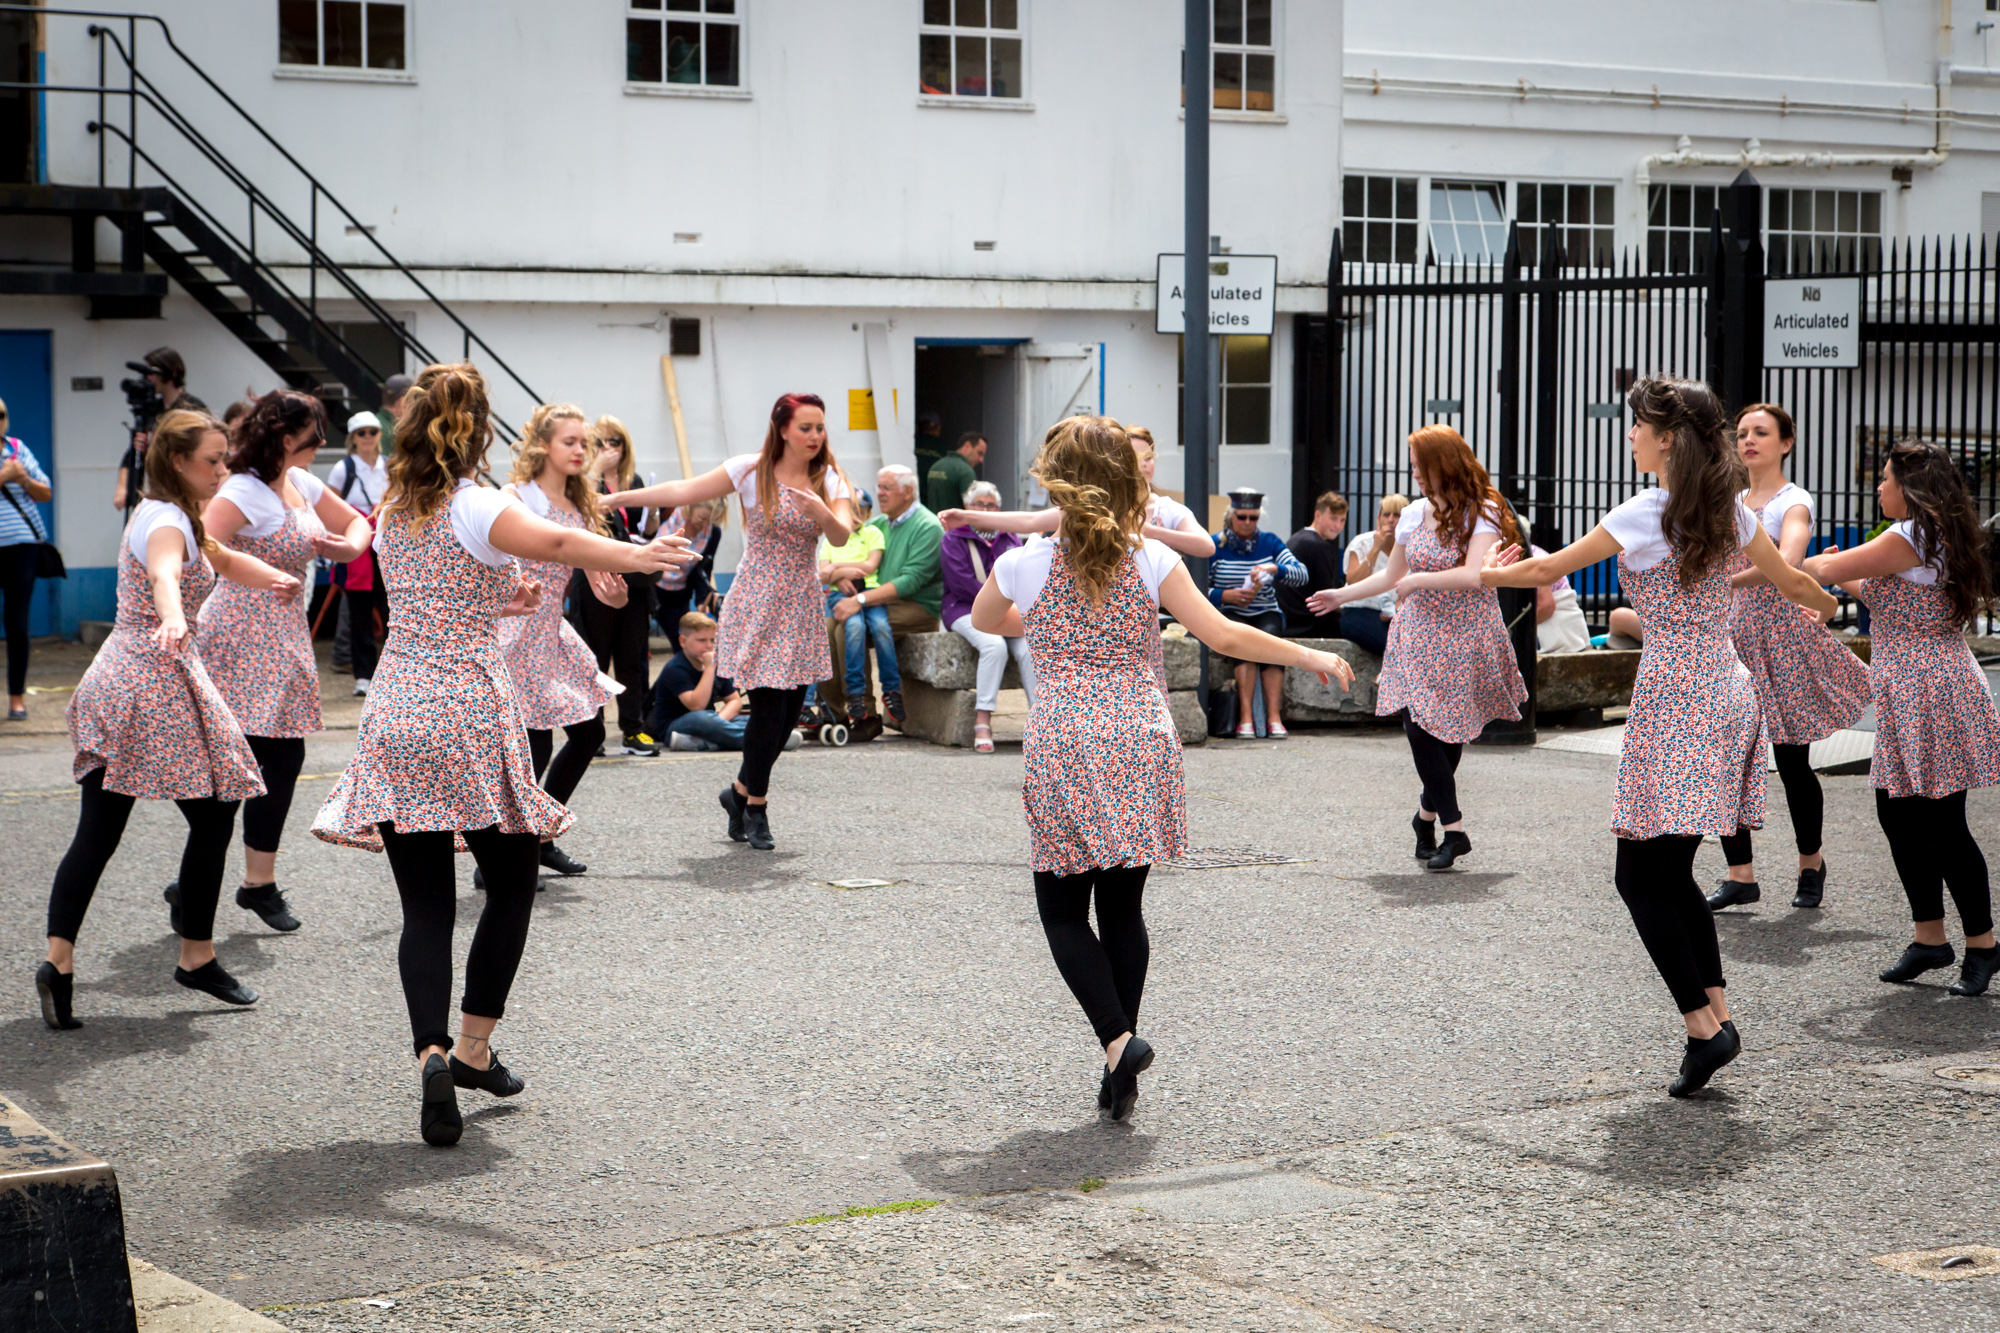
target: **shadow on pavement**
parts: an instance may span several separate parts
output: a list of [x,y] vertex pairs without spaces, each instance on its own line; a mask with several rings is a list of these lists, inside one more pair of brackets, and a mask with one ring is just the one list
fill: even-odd
[[1882,994],[1868,1001],[1835,1009],[1802,1021],[1801,1028],[1813,1038],[1839,1044],[1900,1051],[1949,1052],[1990,1051],[1991,1042],[1987,1035],[2000,1021],[2000,993],[1990,991],[1985,997],[1956,997],[1944,989],[1959,976],[1956,966],[1927,973],[1919,982],[1905,985],[1882,984]]
[[1491,900],[1498,884],[1514,877],[1514,872],[1433,872],[1419,870],[1412,874],[1381,873],[1358,878],[1383,897],[1387,906],[1413,907],[1446,904],[1465,904]]
[[514,1154],[508,1149],[485,1138],[483,1124],[514,1109],[502,1106],[466,1115],[466,1135],[455,1148],[441,1150],[426,1146],[416,1135],[416,1102],[411,1098],[411,1137],[393,1142],[350,1140],[302,1148],[274,1148],[244,1154],[219,1212],[231,1224],[270,1233],[339,1220],[399,1223],[409,1228],[486,1241],[528,1252],[545,1253],[542,1244],[531,1235],[390,1203],[390,1196],[421,1190],[410,1202],[448,1192],[454,1182],[493,1172]]
[[1156,1146],[1155,1137],[1141,1134],[1134,1126],[1101,1118],[1068,1130],[1027,1130],[1014,1134],[985,1152],[946,1150],[909,1153],[901,1159],[903,1167],[928,1190],[950,1197],[1075,1185],[1088,1177],[1111,1178],[1139,1174]]
[[1816,929],[1827,920],[1822,914],[1802,909],[1784,909],[1784,914],[1764,918],[1731,912],[1716,913],[1715,918],[1723,952],[1731,959],[1745,963],[1782,967],[1799,967],[1813,960],[1815,951],[1842,944],[1887,939],[1882,933],[1856,929]]
[[182,1056],[211,1037],[195,1021],[252,1012],[225,1008],[180,1010],[159,1017],[93,1016],[78,996],[77,1015],[86,1026],[67,1032],[54,1032],[37,1016],[0,1024],[0,1048],[11,1052],[0,1085],[46,1122],[58,1123],[69,1110],[59,1088],[91,1067],[133,1057],[155,1055]]
[[1635,1186],[1689,1187],[1716,1184],[1755,1168],[1766,1159],[1815,1138],[1816,1130],[1802,1125],[1778,1140],[1762,1125],[1740,1113],[1737,1098],[1724,1087],[1712,1087],[1683,1102],[1660,1093],[1593,1118],[1588,1124],[1601,1133],[1601,1152],[1595,1160],[1537,1149],[1473,1126],[1453,1127],[1457,1137],[1552,1166]]
[[[780,849],[774,852],[762,852],[734,845],[714,856],[706,858],[682,858],[680,873],[652,877],[667,882],[679,881],[701,888],[733,893],[768,891],[791,886],[798,881],[788,868],[802,859],[801,854]],[[775,838],[782,839],[784,831],[778,830]]]

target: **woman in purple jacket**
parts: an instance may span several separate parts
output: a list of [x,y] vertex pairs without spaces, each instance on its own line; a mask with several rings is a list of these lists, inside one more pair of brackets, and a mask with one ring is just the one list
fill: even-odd
[[[979,753],[993,753],[991,719],[1009,653],[1013,654],[1023,687],[1033,702],[1033,670],[1026,638],[988,634],[972,626],[971,607],[999,555],[1022,544],[1020,535],[992,531],[970,524],[945,530],[942,540],[941,559],[943,584],[942,623],[973,646],[979,655],[974,748]],[[995,512],[1001,510],[999,488],[982,480],[968,488],[964,502],[968,511]]]

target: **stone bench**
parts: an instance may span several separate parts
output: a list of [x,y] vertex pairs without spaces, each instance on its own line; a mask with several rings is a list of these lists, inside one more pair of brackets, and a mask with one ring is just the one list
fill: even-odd
[[[973,742],[978,656],[969,643],[954,633],[939,632],[906,636],[898,640],[898,669],[902,678],[905,713],[904,734],[939,744],[969,748]],[[1198,644],[1191,639],[1166,639],[1163,647],[1169,683],[1169,707],[1184,745],[1205,744],[1207,736],[1196,690],[1199,668]],[[1002,689],[1021,689],[1018,671],[1010,655],[1002,680]]]
[[80,1151],[58,1138],[11,1101],[0,1097],[0,1330],[88,1329],[96,1333],[137,1333],[136,1317],[116,1175],[106,1162]]

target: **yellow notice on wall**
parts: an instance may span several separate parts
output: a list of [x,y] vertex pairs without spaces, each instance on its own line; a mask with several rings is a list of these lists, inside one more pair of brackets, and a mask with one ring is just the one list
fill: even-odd
[[[850,389],[848,395],[848,418],[847,429],[854,431],[874,431],[879,429],[872,389]],[[896,414],[900,415],[900,396],[897,390],[891,399]]]

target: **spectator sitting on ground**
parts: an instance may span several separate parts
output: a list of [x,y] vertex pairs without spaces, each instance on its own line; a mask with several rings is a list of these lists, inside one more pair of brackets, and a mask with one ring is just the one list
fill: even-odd
[[1311,524],[1293,534],[1285,545],[1308,571],[1307,583],[1297,587],[1281,584],[1276,588],[1277,601],[1284,618],[1287,637],[1339,637],[1339,614],[1315,615],[1307,606],[1306,597],[1313,592],[1344,586],[1340,542],[1347,523],[1349,507],[1346,498],[1330,490],[1317,499]]
[[[1225,530],[1212,535],[1214,551],[1209,568],[1209,599],[1227,617],[1275,635],[1283,632],[1283,617],[1276,602],[1275,585],[1280,582],[1296,587],[1305,584],[1309,572],[1276,535],[1259,529],[1264,494],[1249,487],[1229,492],[1230,509]],[[1281,722],[1283,668],[1239,661],[1234,667],[1238,713],[1237,738],[1255,737],[1252,693],[1261,674],[1266,709],[1267,735],[1277,739],[1289,735]]]
[[[1345,559],[1345,576],[1347,584],[1357,582],[1387,568],[1395,547],[1395,528],[1400,515],[1410,503],[1407,497],[1393,492],[1382,499],[1373,531],[1350,540]],[[1379,656],[1385,652],[1389,625],[1394,613],[1395,593],[1391,589],[1375,596],[1354,601],[1341,608],[1338,635]]]
[[976,468],[983,463],[988,447],[987,441],[979,432],[970,431],[962,435],[954,452],[943,457],[929,468],[926,474],[925,495],[929,509],[938,513],[961,504],[970,487],[978,480]]
[[[1592,644],[1588,626],[1572,586],[1566,575],[1550,587],[1536,589],[1537,652],[1543,656],[1586,651]],[[1539,546],[1531,546],[1531,554],[1547,555]]]
[[[718,625],[714,619],[701,612],[687,612],[677,625],[680,647],[662,669],[653,686],[652,734],[664,737],[671,751],[742,750],[748,719],[744,714],[746,699],[730,679],[716,675],[715,645]],[[786,738],[785,749],[794,749],[800,742],[795,730]]]
[[[896,672],[895,637],[937,631],[943,594],[940,567],[942,529],[938,516],[917,501],[917,479],[912,468],[892,464],[880,470],[877,492],[880,514],[871,522],[883,531],[884,551],[877,573],[878,585],[836,600],[829,629],[836,660],[845,660],[850,671],[864,663],[868,639],[874,638],[884,708],[891,722],[900,728],[904,718],[900,676]],[[838,713],[849,703],[840,672],[822,689],[823,698]],[[870,619],[855,627],[847,622],[876,605],[886,609],[886,632],[876,630]],[[868,701],[864,666],[864,704]]]
[[[1009,654],[1015,658],[1022,687],[1032,701],[1034,685],[1031,656],[1025,636],[1005,637],[979,631],[971,623],[971,606],[1000,555],[1022,544],[1022,537],[983,527],[975,516],[967,524],[944,531],[941,558],[943,582],[942,620],[951,631],[967,641],[979,655],[975,708],[974,751],[992,753],[991,720]],[[962,498],[966,509],[975,515],[999,512],[1001,493],[992,482],[976,481],[968,487]]]

